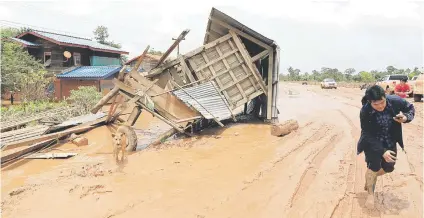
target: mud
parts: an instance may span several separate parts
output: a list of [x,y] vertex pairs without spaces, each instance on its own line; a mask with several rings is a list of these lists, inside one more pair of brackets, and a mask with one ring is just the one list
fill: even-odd
[[90,144],[82,148],[71,144],[62,145],[57,148],[78,151],[78,156],[65,160],[32,160],[2,168],[2,217],[9,217],[211,217],[409,217],[422,217],[423,194],[423,122],[422,103],[414,103],[417,110],[415,121],[404,126],[404,137],[407,153],[399,151],[395,172],[379,177],[376,188],[376,210],[371,211],[365,208],[364,174],[366,168],[363,155],[356,156],[356,144],[360,134],[359,111],[363,91],[356,89],[340,88],[336,90],[322,90],[317,86],[306,86],[282,83],[279,102],[280,120],[296,119],[300,123],[298,129],[283,137],[270,136],[270,126],[259,122],[249,123],[227,124],[225,128],[216,128],[203,131],[197,137],[171,140],[157,147],[144,148],[150,138],[170,128],[144,114],[136,123],[137,133],[144,138],[139,143],[139,151],[129,155],[125,164],[116,165],[112,156],[112,148],[109,129],[105,127],[98,128],[86,134]]

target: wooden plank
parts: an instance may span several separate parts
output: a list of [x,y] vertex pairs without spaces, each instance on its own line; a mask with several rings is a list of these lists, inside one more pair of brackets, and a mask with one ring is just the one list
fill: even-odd
[[[176,128],[179,132],[184,133],[185,133],[182,129],[181,127],[180,127],[163,117],[159,114],[153,111],[148,108],[143,104],[139,101],[136,102],[136,104],[142,107],[142,108],[166,123],[174,128]],[[137,96],[134,90],[133,90],[127,86],[123,83],[117,80],[115,80],[113,81],[116,86],[120,87],[121,90],[123,95],[130,99],[132,99]]]
[[267,56],[269,52],[267,51],[269,50],[266,50],[262,51],[262,52],[258,54],[253,57],[252,58],[252,62],[256,62],[258,60],[263,58]]
[[179,64],[179,60],[178,59],[174,59],[176,60],[173,60],[164,64],[161,66],[151,70],[146,76],[148,78],[153,77],[159,75],[166,72],[164,71],[169,68],[173,67],[178,64]]
[[127,66],[128,65],[124,65],[121,69],[118,75],[118,80],[123,81],[124,79],[125,73]]
[[177,133],[177,130],[173,128],[169,130],[162,134],[156,139],[146,147],[146,148],[160,144],[162,144],[160,143],[170,137],[176,133]]
[[185,122],[198,119],[202,118],[202,116],[198,116],[194,117],[181,120],[177,120],[174,122],[178,123]]
[[209,48],[216,46],[216,45],[224,42],[230,39],[231,39],[232,36],[230,34],[226,34],[228,35],[222,36],[222,37],[215,40],[194,50],[183,55],[185,59],[189,58],[198,54]]
[[111,97],[113,97],[118,94],[119,90],[119,88],[117,87],[115,87],[105,95],[93,108],[92,110],[91,108],[91,113],[95,114],[108,102],[113,98]]
[[154,68],[155,68],[162,64],[163,62],[169,55],[178,45],[185,37],[189,32],[191,30],[187,29],[185,30],[184,30],[174,42],[168,50],[163,54],[158,62],[155,66]]
[[251,36],[233,27],[228,24],[214,18],[208,18],[211,20],[215,22],[215,23],[220,25],[226,28],[231,32],[231,31],[240,35],[258,45],[268,50],[268,49],[272,49],[272,47],[266,44]]
[[8,137],[12,137],[18,134],[27,133],[34,130],[48,128],[48,126],[42,125],[35,125],[37,126],[29,127],[28,127],[20,129],[13,131],[6,132],[1,134],[1,138],[2,140]]
[[137,106],[138,107],[134,107],[131,113],[126,122],[126,125],[131,126],[133,126],[137,120],[139,116],[141,113],[141,108]]
[[269,56],[268,73],[268,77],[267,82],[268,80],[267,89],[268,87],[267,94],[267,116],[266,116],[268,120],[271,120],[272,114],[271,115],[272,103],[272,83],[273,65],[273,52],[271,49],[269,52]]
[[57,139],[48,139],[34,144],[24,149],[1,157],[1,164],[3,164],[6,162],[13,160],[22,156],[29,153],[39,150],[44,147],[51,143],[52,143]]
[[148,51],[150,47],[149,45],[148,45],[141,55],[139,57],[135,65],[131,70],[131,72],[138,72],[138,70],[141,64],[144,59],[144,58],[148,52]]
[[[236,83],[236,85],[239,91],[245,100],[247,101],[247,97],[246,94],[239,83]],[[232,70],[230,70],[228,71],[230,75],[233,80],[233,81],[237,81],[237,79],[234,74]],[[223,62],[226,67],[226,69],[230,69],[230,66],[225,58],[224,57]],[[220,48],[218,47],[220,46],[216,46],[215,48],[219,55],[221,56],[222,54],[222,52]]]
[[[209,62],[209,60],[206,62],[208,63],[194,70],[196,72],[198,72],[206,68],[211,66],[216,63],[222,60],[226,60],[224,59],[231,55],[239,51],[236,49],[228,53],[224,54],[221,53],[219,58],[213,60]],[[205,54],[203,51],[202,56],[204,57],[203,55]],[[217,45],[216,47],[218,47]]]
[[[262,94],[264,93],[261,91],[257,91],[253,93],[249,96],[248,101],[249,99],[249,101]],[[238,103],[237,101],[236,107],[238,107],[244,104],[244,103],[239,101]]]
[[191,83],[197,82],[196,81],[189,68],[185,61],[185,60],[181,54],[178,58],[180,62],[182,69],[181,69],[189,79],[190,80],[190,84]]
[[251,75],[246,75],[241,78],[229,84],[224,87],[223,87],[219,90],[221,91],[225,90],[243,81],[244,80],[248,79],[250,76]]
[[234,67],[229,67],[231,68],[227,69],[224,71],[218,73],[209,79],[211,80],[215,79],[215,78],[223,75],[242,65],[243,65],[244,62],[240,62],[242,63],[237,63],[239,64],[232,66]]
[[[245,63],[242,57],[239,56],[239,53],[236,53],[236,56],[238,60],[242,65],[242,67],[245,72],[249,72],[246,66],[243,64],[241,63]],[[255,88],[256,91],[258,91],[258,88],[256,84],[257,84],[253,79],[252,77],[249,77],[249,80],[254,88]],[[229,43],[231,48],[234,49],[235,47],[230,39]]]
[[242,56],[245,60],[251,72],[259,84],[264,92],[266,92],[266,88],[264,83],[260,77],[258,79],[258,74],[257,76],[255,69],[254,71],[255,66],[252,66],[252,62],[249,55],[247,53],[243,46],[241,41],[235,33],[231,30],[230,29],[230,33],[233,37],[234,43],[235,41],[236,46],[240,52]]
[[75,133],[79,133],[87,131],[95,127],[91,126],[84,126],[86,127],[81,127],[73,129],[69,129],[64,131],[50,134],[43,135],[39,137],[30,139],[26,139],[14,142],[10,144],[6,144],[2,149],[3,150],[7,148],[7,147],[11,148],[21,145],[32,143],[37,143],[46,140],[53,139],[57,139],[70,134]]
[[[160,96],[152,97],[156,108],[159,108],[165,111],[169,114],[176,118],[175,120],[183,119],[200,115],[199,113],[191,109],[183,102],[175,96],[168,93]],[[161,93],[165,90],[154,84],[152,85],[152,82],[144,77],[136,73],[132,72],[130,74],[134,79],[138,81],[137,88],[142,87],[147,87],[151,85],[152,87],[145,93],[149,96],[153,96],[160,93]]]

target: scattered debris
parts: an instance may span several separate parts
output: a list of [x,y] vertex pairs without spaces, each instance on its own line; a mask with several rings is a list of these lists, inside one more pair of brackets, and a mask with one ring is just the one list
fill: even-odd
[[73,143],[78,146],[84,146],[88,145],[88,140],[87,138],[83,136],[80,136],[72,140],[72,144]]
[[273,124],[271,127],[271,135],[276,136],[283,136],[288,134],[297,129],[298,129],[299,126],[297,121],[292,119],[291,119],[279,124]]
[[62,159],[72,157],[78,154],[76,153],[45,153],[43,154],[35,154],[25,157],[25,159]]
[[41,112],[35,115],[31,115],[23,117],[9,121],[1,122],[0,125],[0,131],[3,132],[7,131],[24,126],[29,123],[51,117],[55,117],[60,116],[64,114],[72,114],[81,109],[77,106],[67,106],[65,107],[57,108]]

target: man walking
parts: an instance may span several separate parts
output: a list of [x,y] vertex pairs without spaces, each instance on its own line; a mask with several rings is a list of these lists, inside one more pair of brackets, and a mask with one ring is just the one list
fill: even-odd
[[404,146],[402,134],[402,123],[409,123],[414,119],[415,113],[414,106],[402,98],[396,95],[386,95],[384,89],[377,85],[374,85],[366,90],[365,95],[362,100],[362,108],[360,112],[361,135],[357,145],[357,154],[364,152],[367,165],[365,189],[368,193],[366,205],[370,209],[374,208],[374,193],[377,177],[393,171],[396,160],[397,149],[396,144],[398,143],[400,147],[404,150]]

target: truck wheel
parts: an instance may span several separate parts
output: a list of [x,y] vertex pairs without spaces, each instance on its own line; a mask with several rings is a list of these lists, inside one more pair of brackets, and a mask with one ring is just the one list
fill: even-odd
[[128,126],[122,125],[117,129],[117,133],[123,133],[126,138],[127,142],[126,152],[127,151],[134,151],[136,150],[137,142],[137,136],[135,132],[132,128]]
[[422,95],[416,94],[414,94],[414,102],[420,102],[422,97]]

